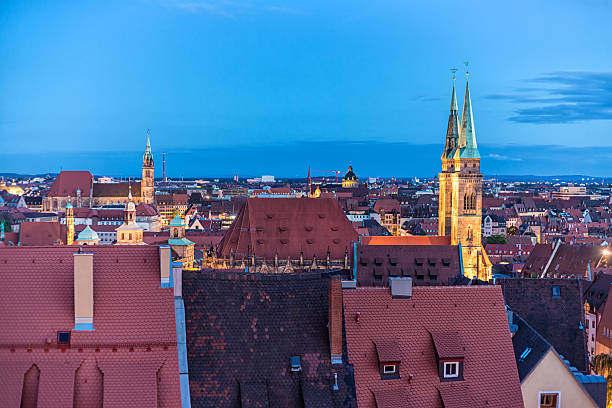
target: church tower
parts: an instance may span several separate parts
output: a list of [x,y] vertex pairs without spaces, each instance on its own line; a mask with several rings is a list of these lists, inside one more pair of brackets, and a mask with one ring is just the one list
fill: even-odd
[[65,211],[66,219],[66,226],[67,232],[66,245],[72,245],[74,241],[74,216],[73,207],[69,200],[68,205],[67,203]]
[[147,141],[146,148],[145,152],[143,156],[142,177],[141,184],[141,202],[148,204],[154,204],[154,163],[150,145],[150,132],[148,129],[147,134]]
[[481,221],[482,183],[483,177],[480,171],[480,156],[477,146],[469,87],[469,79],[466,83],[465,97],[460,126],[458,116],[454,81],[453,77],[453,90],[444,151],[442,155],[442,171],[439,175],[439,235],[450,236],[450,245],[460,245],[464,275],[470,278],[476,278],[487,281],[490,277],[491,265],[482,246],[482,234]]

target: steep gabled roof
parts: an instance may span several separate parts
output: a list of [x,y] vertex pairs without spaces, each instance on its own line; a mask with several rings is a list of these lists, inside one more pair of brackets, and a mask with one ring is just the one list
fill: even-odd
[[82,197],[89,197],[93,182],[93,175],[88,171],[61,171],[51,186],[47,194],[50,197],[67,197],[69,196],[74,197],[78,196],[76,191],[80,189]]
[[[497,281],[502,288],[506,304],[549,342],[553,345],[556,350],[567,359],[574,367],[583,372],[588,370],[586,339],[584,331],[581,327],[584,321],[584,308],[582,280],[576,279],[534,279],[521,278],[517,279],[501,279]],[[559,287],[559,297],[553,296],[553,287]]]
[[[34,365],[39,373],[37,398],[38,406],[73,406],[95,406],[103,399],[105,406],[152,406],[175,407],[180,406],[177,341],[175,325],[173,288],[160,288],[159,248],[151,246],[86,246],[87,252],[93,253],[94,331],[71,331],[70,345],[62,346],[57,343],[58,331],[70,331],[75,325],[74,309],[73,258],[78,246],[57,246],[53,247],[0,247],[0,271],[4,284],[0,286],[0,326],[10,330],[0,330],[0,378],[0,394],[14,406],[19,406],[24,382],[24,373]],[[35,389],[26,384],[23,395],[27,399],[36,396]]]
[[[357,401],[360,408],[373,408],[379,406],[379,394],[385,399],[392,392],[403,392],[403,398],[393,406],[440,408],[447,406],[459,406],[467,400],[474,403],[469,406],[522,407],[523,403],[501,290],[496,286],[466,286],[462,287],[414,287],[411,299],[392,298],[389,288],[360,288],[343,290],[344,314],[349,362],[354,364]],[[463,380],[450,383],[440,381],[436,349],[431,333],[445,333],[454,332],[452,336],[448,335],[441,336],[447,341],[455,336],[462,346],[444,344],[444,353],[456,354],[463,352],[464,365]],[[381,379],[375,343],[381,340],[394,340],[402,353],[398,379]]]
[[305,259],[312,259],[314,255],[320,260],[326,258],[329,249],[331,259],[343,259],[346,251],[350,251],[353,242],[358,240],[357,233],[335,199],[311,198],[249,198],[228,230],[221,243],[218,253],[220,257],[229,257],[231,253],[240,258],[254,254],[257,258],[273,259],[277,252],[280,259],[299,259],[302,251]]
[[59,245],[62,245],[66,243],[66,225],[56,221],[52,221],[48,222],[24,222],[20,223],[19,240],[21,246]]
[[127,198],[129,193],[130,186],[133,197],[141,197],[141,182],[123,182],[119,183],[94,183],[93,188],[93,197],[110,197]]
[[[320,274],[262,274],[213,271],[183,272],[183,293],[187,326],[187,343],[192,406],[222,408],[261,407],[355,407],[354,380],[348,363],[331,365],[330,345],[327,325],[329,304],[328,279]],[[291,356],[299,357],[302,371],[291,371]],[[337,381],[339,390],[333,391],[334,373],[338,375]]]

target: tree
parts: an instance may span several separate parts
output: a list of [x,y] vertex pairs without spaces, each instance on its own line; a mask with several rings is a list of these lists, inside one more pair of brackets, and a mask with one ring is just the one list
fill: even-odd
[[594,370],[598,375],[602,375],[606,378],[607,382],[607,404],[610,404],[612,401],[612,355],[610,354],[602,353],[597,355],[593,358],[591,362]]
[[508,227],[506,232],[508,236],[513,236],[518,234],[519,232],[518,228],[515,226],[511,226],[509,227]]
[[4,219],[0,219],[0,224],[4,224],[4,231],[7,232],[11,232],[12,230],[11,225],[8,221]]
[[492,235],[486,238],[486,243],[489,244],[507,244],[506,237],[502,235]]

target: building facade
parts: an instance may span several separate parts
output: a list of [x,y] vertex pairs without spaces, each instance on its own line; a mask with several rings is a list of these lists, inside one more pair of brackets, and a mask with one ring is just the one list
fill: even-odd
[[438,234],[444,236],[450,236],[450,245],[461,245],[464,273],[466,277],[488,280],[491,272],[491,265],[482,246],[481,216],[482,212],[482,185],[483,177],[480,171],[480,156],[477,146],[469,88],[467,82],[463,111],[460,126],[456,97],[455,86],[453,81],[452,99],[447,129],[445,147],[441,158],[442,164],[442,171],[439,175],[439,223]]

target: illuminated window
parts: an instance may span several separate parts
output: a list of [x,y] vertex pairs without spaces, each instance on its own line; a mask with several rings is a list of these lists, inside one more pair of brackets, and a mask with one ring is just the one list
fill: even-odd
[[560,397],[559,393],[541,393],[540,396],[539,407],[542,408],[557,408],[559,407]]

